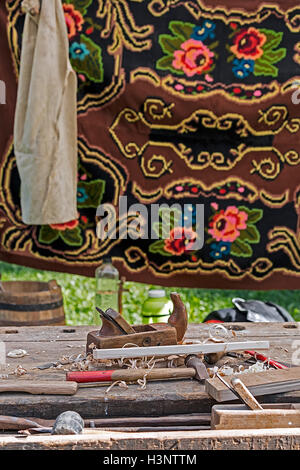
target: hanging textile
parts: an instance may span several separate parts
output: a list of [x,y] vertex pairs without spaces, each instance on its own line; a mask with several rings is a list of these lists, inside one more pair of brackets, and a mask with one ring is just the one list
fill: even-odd
[[[78,117],[78,142],[77,217],[65,224],[25,225],[20,216],[20,184],[12,138],[12,120],[24,18],[20,13],[20,1],[7,0],[1,4],[1,64],[0,79],[7,80],[7,106],[0,106],[0,119],[5,121],[0,138],[0,259],[25,265],[92,276],[104,256],[110,255],[123,276],[130,280],[162,285],[219,288],[299,288],[300,270],[300,137],[300,110],[297,80],[300,81],[300,9],[296,0],[265,2],[258,0],[93,0],[62,1],[68,31],[70,60],[78,79],[77,109]],[[181,232],[182,220],[174,213],[169,234],[159,234],[160,223],[148,223],[158,235],[156,239],[121,237],[128,222],[119,213],[119,196],[127,196],[127,205],[139,203],[150,209],[154,204],[185,204],[191,207],[190,232],[194,232],[194,210],[197,203],[204,206],[204,243],[202,248],[191,250],[187,235]],[[99,240],[96,233],[96,211],[99,204],[112,203],[118,214],[116,239]]]
[[34,0],[28,0],[21,5],[27,12],[23,33],[21,58],[14,132],[14,150],[21,181],[21,209],[22,221],[28,225],[42,225],[68,222],[77,217],[76,197],[77,191],[77,127],[76,104],[77,82],[75,73],[69,61],[69,46],[63,8],[60,0],[41,2]]

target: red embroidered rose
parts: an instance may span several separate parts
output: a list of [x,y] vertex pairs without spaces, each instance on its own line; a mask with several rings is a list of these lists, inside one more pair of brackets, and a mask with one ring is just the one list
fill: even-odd
[[172,63],[173,67],[184,72],[189,78],[197,74],[201,74],[206,71],[210,69],[213,62],[214,53],[207,48],[202,42],[192,39],[190,39],[181,44],[181,50],[174,51],[174,59]]
[[169,252],[177,256],[181,255],[187,251],[192,250],[197,236],[197,233],[190,229],[185,228],[181,227],[176,227],[170,231],[170,238],[165,240],[164,249]]
[[68,229],[71,230],[77,227],[79,223],[79,221],[77,220],[73,220],[66,223],[58,224],[51,224],[50,227],[55,230],[64,231]]
[[230,48],[233,53],[240,59],[250,59],[255,60],[261,57],[263,52],[262,46],[266,43],[266,36],[254,27],[250,27],[247,29],[243,29],[235,36],[234,41],[234,45]]
[[72,4],[65,4],[64,2],[63,6],[69,39],[73,38],[78,32],[82,31],[82,26],[84,22],[84,20],[80,12],[76,10]]
[[226,210],[222,210],[214,215],[212,220],[209,224],[211,228],[207,231],[218,241],[233,242],[238,238],[240,234],[240,230],[246,229],[247,226],[245,222],[246,222],[248,218],[248,214],[244,211],[240,211],[237,207],[233,206],[229,206]]

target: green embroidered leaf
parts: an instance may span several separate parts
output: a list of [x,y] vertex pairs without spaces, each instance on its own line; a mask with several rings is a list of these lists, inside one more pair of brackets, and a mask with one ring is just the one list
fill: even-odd
[[232,62],[235,58],[236,57],[232,54],[233,55],[228,56],[227,61],[228,63]]
[[48,225],[43,225],[45,226],[42,226],[39,233],[39,237],[38,237],[40,242],[46,244],[51,244],[56,240],[59,238],[59,233],[58,231],[53,229]]
[[75,10],[79,10],[83,15],[86,14],[87,8],[91,5],[93,0],[66,0],[66,3],[74,5]]
[[80,227],[77,227],[73,229],[72,230],[68,229],[65,230],[60,232],[60,236],[66,244],[74,246],[79,246],[83,243],[83,239],[82,239]]
[[156,222],[152,224],[152,229],[159,238],[162,238],[163,236],[162,232],[162,228],[161,223],[157,222]]
[[83,59],[77,58],[75,59],[71,57],[71,63],[75,71],[79,73],[84,73],[91,81],[98,82],[103,82],[103,73],[102,52],[100,47],[96,44],[89,38],[84,35],[81,35],[80,38],[81,43],[84,44],[89,51],[89,55],[85,55]]
[[77,204],[78,208],[91,208],[89,207],[97,208],[102,200],[105,189],[105,180],[94,180],[91,182],[84,182],[80,181],[78,184],[77,197]]
[[261,58],[255,61],[254,70],[254,75],[257,76],[262,75],[267,76],[271,75],[273,77],[277,77],[278,75],[278,68],[274,66],[270,63],[263,60],[263,58]]
[[247,223],[249,224],[253,224],[257,222],[262,218],[263,214],[263,210],[261,209],[249,209],[248,207],[242,206],[240,206],[238,207],[239,211],[243,211],[247,213],[248,215]]
[[185,23],[180,21],[171,21],[169,24],[169,28],[175,36],[180,36],[184,41],[189,39],[192,34],[195,27],[195,25],[189,23]]
[[172,253],[165,251],[164,246],[164,240],[158,240],[150,245],[149,247],[149,251],[152,253],[158,253],[164,256],[172,256]]
[[164,56],[159,59],[156,64],[156,67],[161,70],[173,69],[172,64],[174,57],[170,55],[166,56]]
[[181,49],[182,39],[178,37],[174,37],[170,35],[166,34],[164,34],[159,36],[159,42],[163,51],[169,54],[173,55],[174,52]]
[[266,36],[266,41],[264,45],[263,46],[263,50],[268,51],[266,50],[275,49],[279,45],[282,40],[283,34],[283,32],[276,32],[272,30],[264,29],[262,29],[258,30]]
[[[209,49],[211,50],[212,49],[216,49],[214,48],[218,47],[219,43],[219,41],[215,41],[215,42],[209,45]],[[216,57],[216,54],[215,55]]]
[[274,51],[273,50],[269,50],[264,53],[263,56],[262,55],[264,61],[267,61],[272,64],[278,62],[284,58],[285,58],[287,52],[285,48],[281,48]]
[[231,248],[231,254],[235,256],[242,257],[249,257],[251,256],[253,252],[251,246],[247,243],[238,238],[232,243]]
[[[181,225],[182,212],[175,207],[173,210],[171,205],[170,208],[162,208],[159,212],[160,219],[162,223],[164,231],[169,229],[170,227],[171,231],[174,227]],[[169,230],[167,235],[168,237],[169,235]]]
[[259,243],[260,239],[260,235],[257,229],[254,225],[252,225],[248,224],[246,229],[242,230],[240,233],[239,239],[244,241],[248,241],[250,243]]

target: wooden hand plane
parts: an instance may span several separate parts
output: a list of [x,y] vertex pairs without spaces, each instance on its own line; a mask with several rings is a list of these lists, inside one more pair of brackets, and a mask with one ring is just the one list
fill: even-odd
[[102,320],[102,326],[100,330],[88,333],[87,340],[87,353],[91,353],[94,347],[99,349],[106,348],[120,348],[128,344],[144,347],[148,346],[171,345],[181,343],[186,331],[188,323],[188,317],[186,309],[178,293],[171,293],[171,299],[173,303],[173,310],[168,320],[168,323],[156,323],[144,325],[129,325],[123,317],[117,312],[112,309],[107,309],[105,312],[97,308]]

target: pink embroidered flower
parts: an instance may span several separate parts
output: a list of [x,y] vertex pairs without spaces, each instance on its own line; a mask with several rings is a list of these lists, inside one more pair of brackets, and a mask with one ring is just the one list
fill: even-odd
[[266,36],[254,27],[250,27],[247,29],[243,29],[235,36],[234,41],[234,45],[229,49],[240,59],[250,59],[255,60],[259,58],[263,55],[263,51],[262,47],[266,41]]
[[176,227],[170,231],[170,238],[165,240],[164,249],[169,252],[177,256],[181,255],[187,251],[192,250],[197,236],[197,233],[190,229],[185,228],[181,227]]
[[197,74],[201,74],[204,72],[209,70],[213,62],[214,53],[208,49],[208,47],[203,44],[202,41],[198,41],[194,39],[190,39],[181,44],[181,50],[174,51],[174,59],[172,64],[175,69],[182,70],[189,78]]
[[74,37],[78,32],[82,31],[82,26],[84,22],[84,20],[80,12],[76,10],[72,4],[65,4],[64,2],[63,7],[68,33],[68,38],[70,39]]
[[79,221],[77,220],[73,220],[66,223],[58,224],[51,224],[50,227],[55,230],[64,231],[68,229],[71,230],[77,227],[79,223]]
[[218,241],[233,242],[238,238],[240,234],[240,230],[246,229],[246,222],[248,218],[248,214],[244,211],[240,211],[237,207],[233,206],[229,206],[226,210],[222,210],[214,215],[212,220],[209,224],[211,228],[207,231]]

